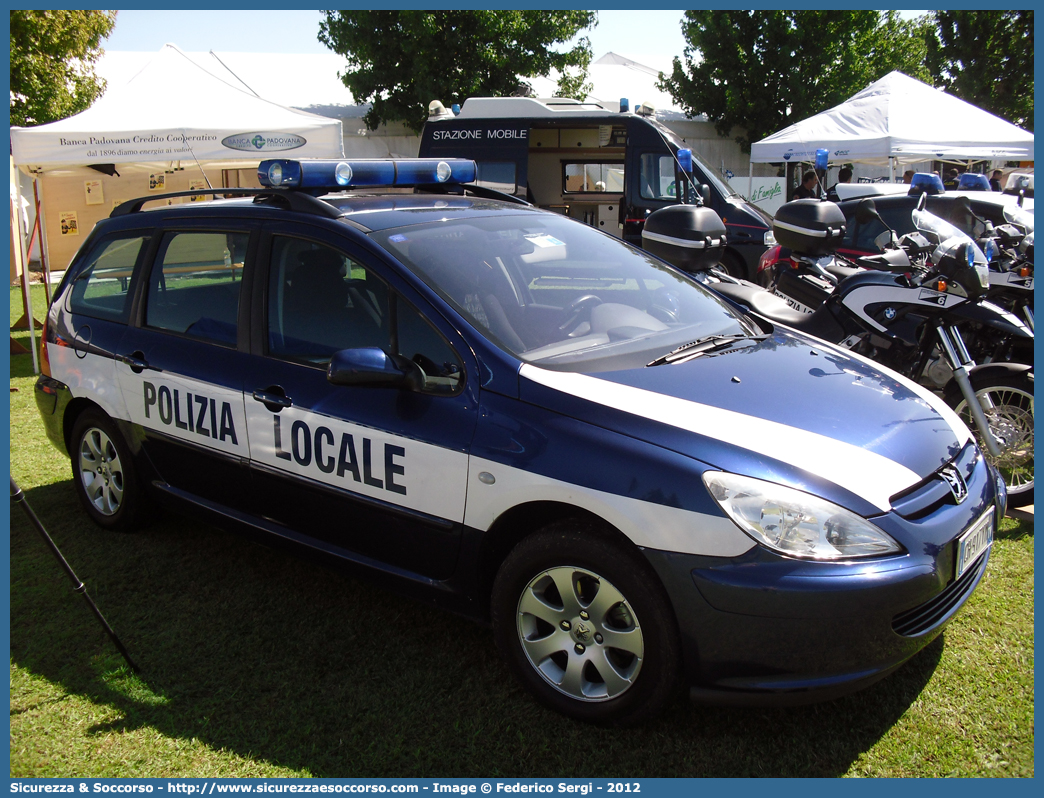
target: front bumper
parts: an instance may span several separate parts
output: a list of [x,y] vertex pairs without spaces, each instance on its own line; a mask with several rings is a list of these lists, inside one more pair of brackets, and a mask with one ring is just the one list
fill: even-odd
[[830,699],[865,687],[887,675],[930,643],[974,591],[987,568],[989,549],[959,579],[955,579],[956,538],[993,506],[995,530],[1003,509],[1003,497],[996,494],[993,476],[973,445],[956,460],[964,466],[970,495],[962,504],[930,497],[935,503],[926,509],[903,504],[904,518],[897,509],[873,521],[905,546],[905,553],[879,559],[833,563],[788,559],[759,546],[734,559],[645,550],[645,554],[660,576],[673,603],[679,627],[691,697],[700,702],[727,704],[797,704]]

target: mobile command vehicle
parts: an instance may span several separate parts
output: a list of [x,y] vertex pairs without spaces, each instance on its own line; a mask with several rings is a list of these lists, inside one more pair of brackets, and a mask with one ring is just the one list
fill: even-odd
[[[525,198],[537,205],[578,219],[640,247],[645,217],[656,209],[680,202],[684,179],[676,153],[688,146],[645,107],[631,114],[627,101],[622,99],[620,112],[566,98],[468,98],[456,116],[436,101],[422,131],[419,156],[473,158],[478,164],[478,182]],[[771,229],[771,218],[737,193],[693,150],[691,181],[706,187],[704,201],[724,220],[729,243],[722,255],[722,265],[734,276],[753,279]]]
[[34,393],[51,441],[71,458],[74,485],[89,516],[104,529],[132,530],[153,501],[330,561],[490,625],[513,673],[539,700],[568,715],[602,722],[632,723],[661,710],[684,684],[696,700],[802,702],[857,689],[891,672],[935,637],[981,581],[1007,494],[962,423],[941,401],[911,382],[824,342],[755,320],[654,256],[561,214],[482,197],[472,161],[262,161],[259,189],[238,189],[239,198],[142,209],[153,196],[124,203],[94,228],[62,279],[45,325],[45,366]]

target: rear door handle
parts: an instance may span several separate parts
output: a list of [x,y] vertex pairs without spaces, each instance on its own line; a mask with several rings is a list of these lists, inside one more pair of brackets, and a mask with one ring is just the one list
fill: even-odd
[[287,396],[281,387],[277,386],[271,386],[263,390],[255,390],[252,395],[255,400],[264,404],[269,411],[278,413],[285,408],[291,407],[293,403],[291,398]]
[[119,361],[129,366],[134,373],[139,374],[146,370],[161,371],[161,369],[150,366],[145,357],[143,351],[137,350],[127,355],[121,355],[117,357]]

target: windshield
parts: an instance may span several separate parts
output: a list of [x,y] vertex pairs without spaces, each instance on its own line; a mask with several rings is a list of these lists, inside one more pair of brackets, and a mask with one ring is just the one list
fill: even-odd
[[915,209],[912,213],[912,220],[917,230],[925,235],[932,243],[937,244],[955,237],[971,241],[969,236],[951,223],[928,211]]
[[419,276],[497,346],[525,361],[575,371],[611,370],[645,364],[683,344],[714,335],[756,335],[759,329],[689,277],[647,254],[586,225],[555,215],[526,213],[450,220],[374,232],[372,237]]
[[1007,222],[1021,227],[1028,233],[1034,231],[1034,214],[1016,205],[1004,206],[1003,213],[1004,217]]

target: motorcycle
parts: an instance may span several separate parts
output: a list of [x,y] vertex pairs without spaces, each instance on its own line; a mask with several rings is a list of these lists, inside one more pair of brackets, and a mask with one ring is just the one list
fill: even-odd
[[[1008,362],[976,363],[958,329],[981,310],[990,281],[986,257],[974,241],[951,226],[935,228],[936,243],[919,230],[920,238],[906,241],[909,250],[894,246],[888,270],[862,269],[839,266],[832,255],[844,234],[844,218],[835,204],[801,199],[780,208],[774,226],[775,237],[815,266],[815,275],[834,287],[810,314],[796,310],[775,294],[755,284],[735,279],[711,265],[712,242],[724,239],[724,226],[708,208],[681,205],[655,212],[647,218],[643,246],[648,251],[693,274],[708,287],[771,324],[787,325],[872,359],[916,381],[927,380],[974,431],[989,461],[1002,473],[1009,491],[1009,504],[1015,508],[1033,503],[1033,365]],[[919,222],[930,232],[935,221],[923,217]],[[1008,313],[1008,325],[1026,327]]]

